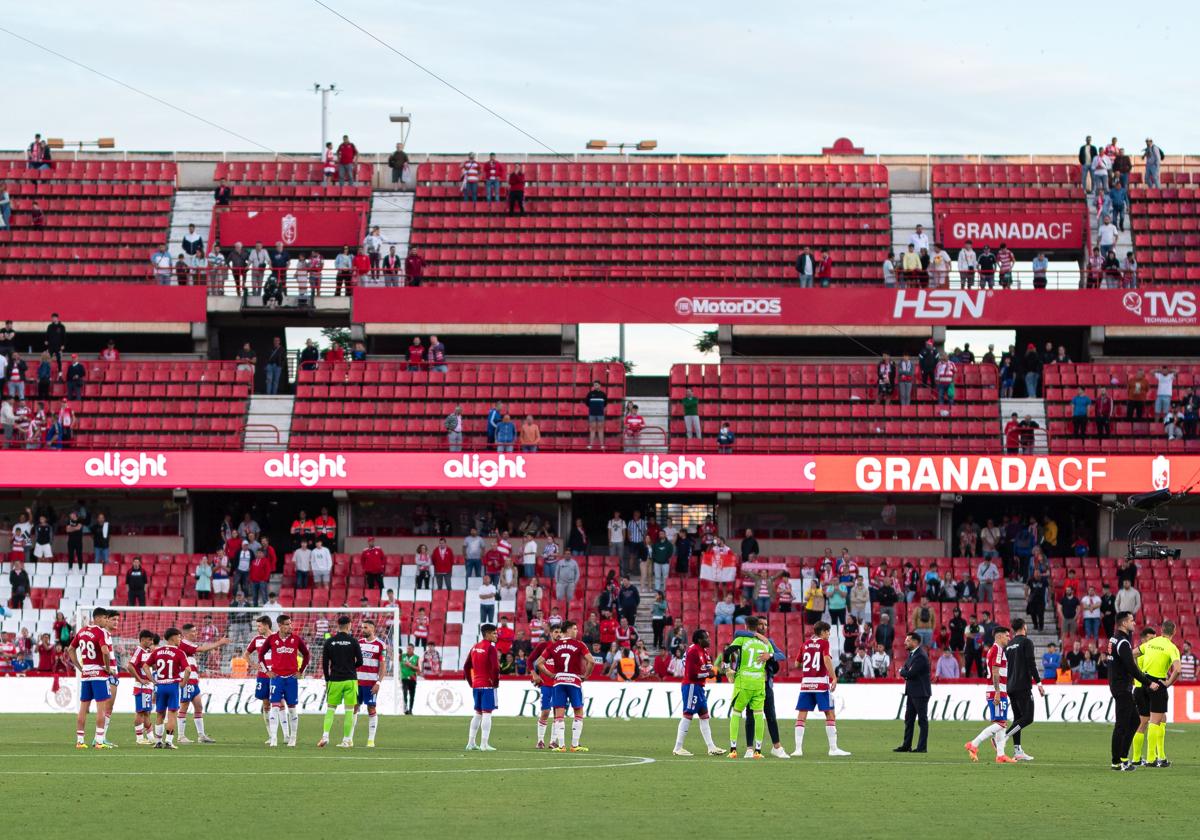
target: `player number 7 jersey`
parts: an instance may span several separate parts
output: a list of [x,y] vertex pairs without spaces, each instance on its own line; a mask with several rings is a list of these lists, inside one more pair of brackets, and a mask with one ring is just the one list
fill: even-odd
[[556,685],[582,686],[586,658],[590,652],[582,642],[576,639],[565,639],[550,645],[543,653],[548,669],[554,673]]

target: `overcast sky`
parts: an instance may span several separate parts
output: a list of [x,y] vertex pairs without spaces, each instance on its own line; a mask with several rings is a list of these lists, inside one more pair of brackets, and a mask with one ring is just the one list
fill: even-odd
[[[843,134],[872,152],[1071,152],[1087,132],[1137,145],[1150,132],[1169,153],[1200,149],[1191,115],[1199,65],[1193,58],[1199,19],[1194,3],[1057,3],[867,2],[820,5],[791,2],[525,2],[329,0],[330,5],[560,152],[580,152],[587,139],[632,140],[655,138],[665,152],[814,152]],[[335,83],[345,91],[333,101],[333,130],[351,134],[362,150],[381,150],[395,139],[385,116],[402,105],[413,114],[412,150],[534,152],[542,148],[309,0],[209,0],[200,6],[131,0],[103,3],[62,0],[50,6],[7,2],[0,25],[230,128],[271,149],[297,152],[317,149],[320,114],[312,83]],[[0,32],[5,77],[0,147],[23,148],[33,131],[72,138],[114,135],[125,149],[253,149],[257,147],[172,111]]]
[[[239,133],[244,139],[191,118],[0,32],[4,71],[0,149],[24,149],[34,132],[71,139],[115,136],[121,149],[317,152],[320,108],[311,85],[335,83],[343,92],[332,100],[331,135],[350,134],[362,151],[383,151],[397,139],[386,115],[403,107],[414,115],[410,151],[530,153],[579,153],[589,138],[625,141],[656,138],[661,152],[817,153],[838,136],[848,136],[869,153],[1074,153],[1086,132],[1137,149],[1149,133],[1171,154],[1200,150],[1192,109],[1200,66],[1193,58],[1200,20],[1194,3],[1052,3],[1017,0],[989,5],[938,0],[817,5],[793,2],[526,2],[329,0],[330,6],[517,125],[506,125],[311,0],[208,0],[199,6],[136,0],[61,0],[51,6],[6,2],[0,26]],[[648,328],[629,338],[633,356],[657,371],[669,359],[686,360],[693,338],[676,330]],[[600,330],[585,342],[584,355],[608,355]]]

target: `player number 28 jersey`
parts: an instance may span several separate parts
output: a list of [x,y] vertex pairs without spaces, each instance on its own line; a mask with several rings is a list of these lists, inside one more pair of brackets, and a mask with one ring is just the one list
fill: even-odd
[[106,663],[102,655],[102,649],[105,645],[105,634],[101,628],[91,625],[79,631],[71,643],[71,647],[76,650],[82,669],[81,675],[83,679],[98,679],[107,675],[105,668]]
[[810,638],[803,647],[799,659],[801,667],[801,683],[800,690],[804,692],[815,692],[828,691],[830,687],[830,681],[824,659],[830,655],[830,648],[827,640],[819,638]]

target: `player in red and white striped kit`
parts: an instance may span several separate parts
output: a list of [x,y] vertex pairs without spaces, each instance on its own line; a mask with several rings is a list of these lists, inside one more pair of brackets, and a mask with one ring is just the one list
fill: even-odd
[[198,644],[198,631],[194,624],[187,623],[181,626],[182,635],[178,646],[188,658],[190,677],[188,683],[183,687],[179,718],[178,743],[183,744],[191,743],[186,734],[188,709],[190,704],[197,732],[197,743],[215,743],[214,739],[206,735],[205,729],[202,696],[198,677],[201,670],[197,659],[197,655],[221,648],[230,643],[230,639],[225,637],[207,644]]
[[109,677],[114,675],[111,669],[109,650],[103,626],[108,611],[98,607],[93,612],[92,623],[79,630],[71,641],[67,651],[69,659],[81,675],[81,685],[80,706],[77,714],[76,749],[86,749],[85,736],[87,714],[94,699],[96,703],[96,726],[93,747],[97,749],[112,749],[104,740],[106,722],[103,711],[104,703],[109,697]]
[[987,655],[986,660],[992,682],[992,690],[987,692],[987,719],[992,722],[973,739],[964,745],[973,762],[978,762],[978,747],[986,740],[991,739],[997,750],[996,763],[1015,763],[1015,759],[1008,757],[1004,751],[1003,741],[998,741],[996,736],[1005,732],[1008,717],[1007,672],[1007,659],[1005,649],[1010,639],[1010,632],[1008,627],[997,627],[994,631],[994,643]]
[[245,651],[249,660],[257,663],[255,698],[262,702],[262,716],[269,740],[272,730],[269,717],[270,707],[270,679],[269,674],[270,652],[264,649],[265,642],[273,631],[272,619],[266,615],[262,615],[256,620],[257,635],[250,640]]
[[[109,676],[109,699],[102,704],[105,723],[105,729],[107,734],[108,724],[111,719],[119,684],[118,675],[120,671],[120,666],[112,639],[119,626],[120,612],[110,609],[106,611],[102,626],[106,643],[109,649],[109,658],[113,676]],[[113,747],[119,746],[108,740],[106,734],[104,742]]]
[[148,669],[149,659],[160,638],[150,630],[142,630],[139,634],[138,644],[129,660],[129,669],[135,681],[134,692],[135,720],[135,743],[139,745],[153,745],[156,741],[152,735],[153,727],[150,716],[154,706],[154,680]]
[[368,735],[367,748],[374,748],[378,722],[376,705],[380,687],[387,674],[387,647],[382,638],[378,636],[375,621],[365,618],[362,623],[363,636],[358,640],[364,662],[357,672],[358,686],[358,699],[354,709],[354,724],[356,724],[359,710],[364,704],[367,708],[368,718]]

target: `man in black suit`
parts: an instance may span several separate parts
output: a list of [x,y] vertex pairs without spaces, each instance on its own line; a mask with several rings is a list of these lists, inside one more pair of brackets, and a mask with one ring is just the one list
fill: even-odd
[[[929,657],[922,646],[921,638],[914,632],[906,635],[905,646],[909,653],[906,661],[898,673],[906,682],[905,690],[906,702],[905,724],[903,742],[894,752],[910,752],[927,753],[928,722],[928,705],[931,694]],[[919,725],[919,738],[916,748],[912,747],[914,721]]]

